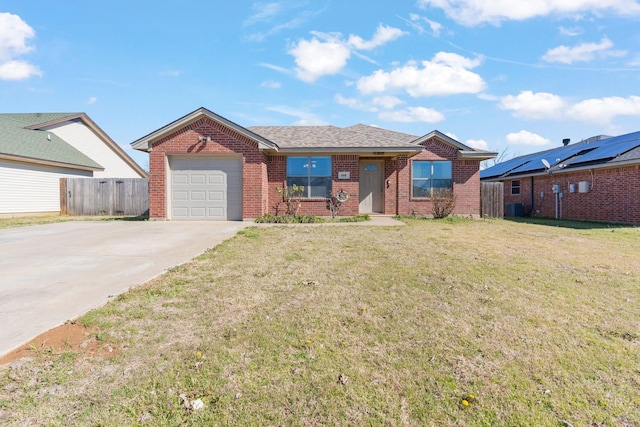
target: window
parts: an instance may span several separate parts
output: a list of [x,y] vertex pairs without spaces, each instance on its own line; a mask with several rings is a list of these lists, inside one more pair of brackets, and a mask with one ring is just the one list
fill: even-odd
[[434,191],[445,189],[452,189],[452,163],[449,161],[412,161],[412,196],[415,198],[427,198],[431,197]]
[[304,193],[302,197],[307,198],[322,198],[329,197],[331,192],[331,156],[292,156],[287,158],[287,186],[297,185],[304,187]]
[[512,181],[511,182],[511,194],[514,195],[519,195],[520,193],[520,180],[514,180]]

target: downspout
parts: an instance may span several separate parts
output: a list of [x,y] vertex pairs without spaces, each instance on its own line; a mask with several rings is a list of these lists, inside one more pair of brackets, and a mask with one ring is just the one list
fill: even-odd
[[532,215],[535,212],[534,207],[534,193],[535,195],[534,186],[534,178],[532,175],[530,178],[530,197],[531,209],[530,211]]

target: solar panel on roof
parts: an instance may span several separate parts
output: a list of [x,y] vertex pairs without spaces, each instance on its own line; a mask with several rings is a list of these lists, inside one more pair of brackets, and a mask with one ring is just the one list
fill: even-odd
[[523,158],[516,158],[499,163],[495,165],[480,172],[482,178],[487,178],[500,176],[509,171],[522,165],[527,160]]
[[605,140],[605,142],[595,149],[568,162],[570,164],[578,164],[613,158],[618,156],[639,146],[640,146],[640,138],[627,139],[617,142],[612,138],[609,140]]
[[541,159],[547,160],[552,166],[563,162],[581,151],[588,150],[591,146],[583,144],[575,144],[558,148],[554,150],[532,154],[528,159],[529,161],[516,169],[511,171],[513,174],[533,171],[542,169],[546,169]]

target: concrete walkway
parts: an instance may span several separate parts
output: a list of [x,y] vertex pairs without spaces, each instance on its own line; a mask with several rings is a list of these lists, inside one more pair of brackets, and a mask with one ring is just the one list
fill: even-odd
[[106,303],[110,298],[158,276],[170,268],[187,261],[233,236],[240,230],[253,224],[248,222],[204,222],[116,221],[108,222],[75,221],[0,230],[0,357],[46,331]]

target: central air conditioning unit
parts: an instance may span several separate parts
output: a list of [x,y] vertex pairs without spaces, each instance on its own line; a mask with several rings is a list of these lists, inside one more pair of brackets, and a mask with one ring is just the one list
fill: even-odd
[[506,207],[505,216],[510,217],[523,217],[524,215],[524,204],[522,203],[507,203]]
[[590,190],[590,185],[589,181],[580,181],[578,184],[578,192],[581,193],[588,193]]

